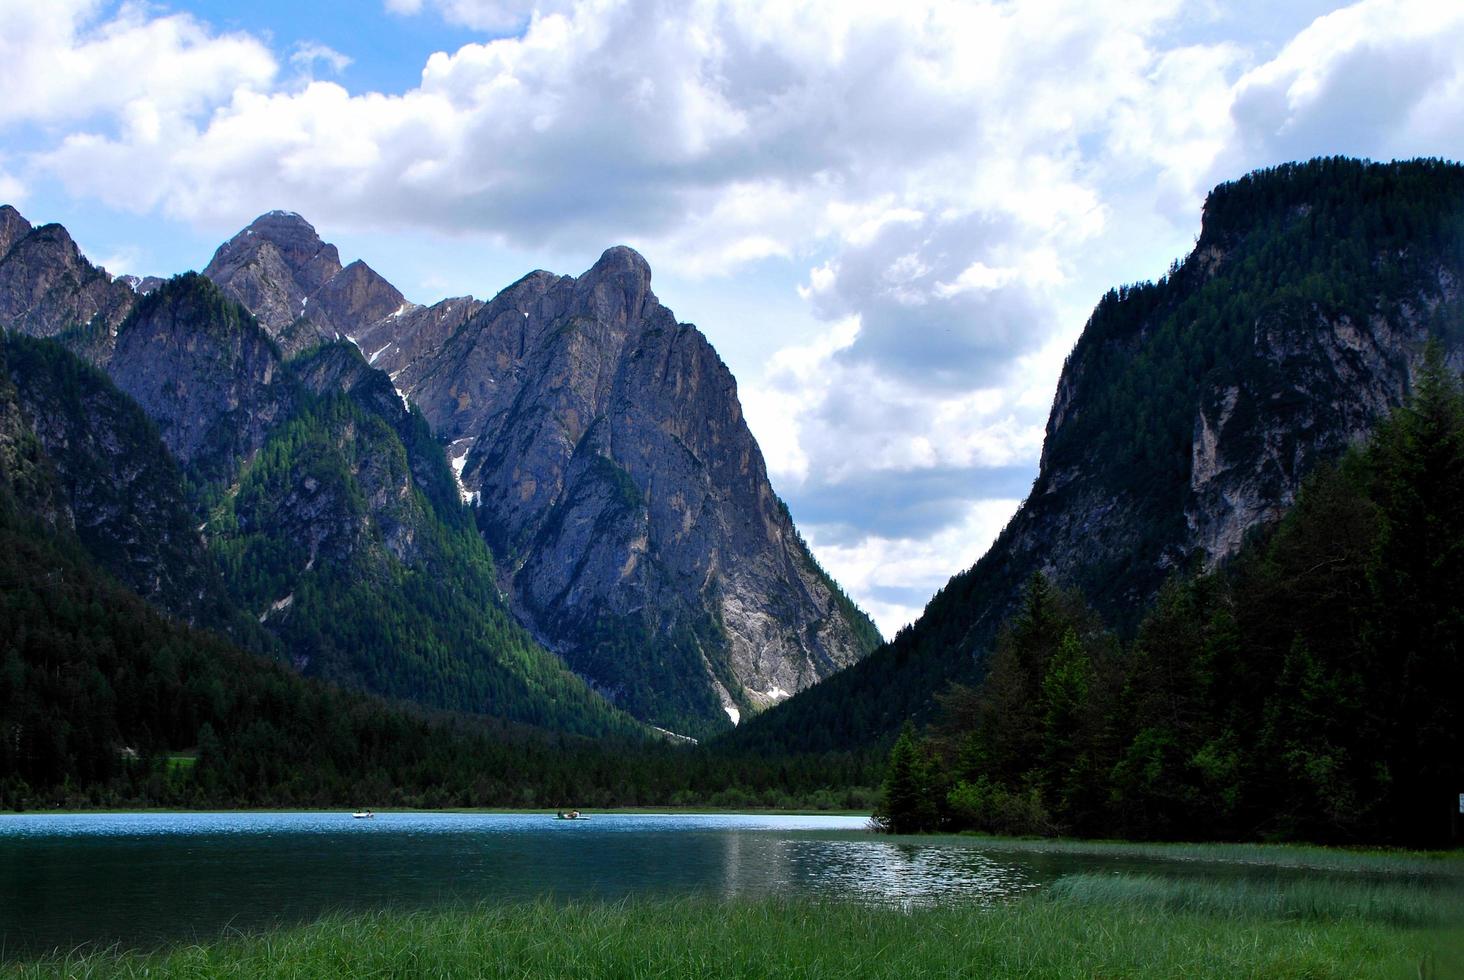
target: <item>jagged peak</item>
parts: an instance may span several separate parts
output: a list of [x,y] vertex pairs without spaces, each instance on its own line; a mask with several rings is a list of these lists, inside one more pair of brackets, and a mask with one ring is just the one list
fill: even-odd
[[31,224],[10,204],[0,205],[0,259],[4,256],[13,245],[32,230]]
[[638,252],[628,246],[618,245],[607,249],[590,269],[576,280],[576,291],[595,311],[595,315],[603,318],[635,321],[645,313],[650,297],[651,270],[648,263]]
[[311,256],[326,248],[334,249],[321,239],[313,225],[302,216],[293,211],[273,210],[258,216],[221,246],[215,256],[215,263],[226,254],[241,251],[251,251],[265,243],[273,244],[282,251],[290,252],[300,256]]
[[308,231],[312,235],[318,235],[313,225],[298,212],[277,209],[266,212],[255,218],[243,231],[247,232],[251,230],[258,231],[276,228],[290,228]]
[[615,245],[605,250],[600,257],[583,278],[603,278],[610,275],[629,274],[648,285],[651,279],[651,269],[645,258],[637,250],[625,245]]

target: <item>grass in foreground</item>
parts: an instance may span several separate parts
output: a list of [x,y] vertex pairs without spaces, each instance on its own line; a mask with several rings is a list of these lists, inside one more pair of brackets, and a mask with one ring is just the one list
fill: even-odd
[[1451,887],[1335,882],[1177,882],[1145,876],[1076,875],[1021,900],[992,907],[884,908],[790,900],[652,900],[590,905],[531,904],[331,917],[309,926],[149,954],[108,952],[62,956],[19,966],[18,976],[127,977],[385,976],[582,978],[783,977],[811,978],[957,976],[988,977],[1226,977],[1324,978],[1464,976],[1464,893]]
[[963,834],[960,839],[971,841],[981,850],[1043,854],[1066,854],[1133,859],[1213,863],[1219,865],[1248,865],[1321,871],[1454,877],[1464,886],[1464,850],[1436,852],[1377,848],[1346,848],[1306,844],[1142,842],[1041,838],[1024,838]]

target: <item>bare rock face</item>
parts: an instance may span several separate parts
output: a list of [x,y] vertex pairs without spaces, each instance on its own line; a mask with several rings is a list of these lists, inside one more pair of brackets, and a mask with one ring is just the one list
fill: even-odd
[[500,294],[436,350],[401,367],[395,381],[449,445],[466,493],[478,502],[479,526],[504,562],[507,583],[521,616],[579,672],[636,713],[656,724],[697,728],[766,706],[857,660],[873,645],[874,633],[815,565],[768,482],[763,458],[743,419],[733,377],[698,330],[675,319],[650,292],[650,269],[638,252],[617,246],[578,279],[534,272]]
[[9,205],[0,208],[0,323],[30,335],[47,337],[84,332],[94,335],[93,346],[105,351],[107,343],[137,298],[125,282],[117,281],[85,259],[65,228],[54,224],[33,228]]
[[11,205],[0,205],[0,259],[3,259],[13,245],[32,230],[30,223]]
[[[179,470],[142,411],[101,374],[62,352],[23,337],[0,338],[0,416],[0,465],[12,482],[25,483],[22,504],[54,526],[72,531],[81,545],[113,575],[140,596],[189,622],[228,626],[229,608],[220,574],[208,554],[183,493]],[[7,433],[25,432],[29,451],[9,457],[4,448]]]
[[157,425],[165,443],[176,458],[206,480],[227,479],[236,467],[262,446],[273,426],[288,416],[296,401],[293,383],[281,366],[281,352],[249,314],[224,296],[218,287],[202,276],[187,273],[143,297],[118,334],[107,369],[118,386],[137,401]]
[[318,343],[338,339],[408,307],[399,291],[360,260],[342,268],[336,247],[322,241],[306,219],[292,212],[274,211],[261,216],[219,248],[203,273],[252,312],[289,357]]
[[207,273],[252,309],[288,354],[308,346],[300,337],[349,337],[423,414],[446,447],[464,499],[476,503],[479,528],[498,556],[502,584],[522,622],[600,690],[643,719],[680,731],[709,732],[786,696],[856,660],[879,642],[877,632],[816,566],[768,482],[762,456],[742,417],[734,380],[700,332],[675,320],[650,291],[650,267],[631,248],[611,248],[580,278],[533,272],[485,304],[471,298],[450,299],[429,307],[411,305],[361,262],[340,270],[336,256],[299,217],[265,215],[219,250]]

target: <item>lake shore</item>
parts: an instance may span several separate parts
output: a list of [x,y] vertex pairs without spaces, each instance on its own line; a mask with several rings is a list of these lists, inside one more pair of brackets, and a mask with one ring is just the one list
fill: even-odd
[[1372,885],[1212,883],[1196,886],[1144,876],[1077,875],[1064,884],[1008,902],[931,908],[878,907],[803,900],[648,899],[606,903],[526,903],[416,912],[384,912],[328,917],[311,925],[146,953],[73,953],[11,965],[18,977],[205,977],[393,975],[540,977],[895,977],[964,975],[986,977],[1448,977],[1464,968],[1464,905],[1458,893]]
[[[636,807],[580,808],[581,813],[591,817],[596,814],[673,815],[740,815],[835,816],[871,817],[870,810],[792,808],[644,806]],[[22,815],[26,816],[103,814],[234,813],[351,813],[351,808],[328,807],[188,808],[147,807],[103,807],[99,808],[70,808],[11,810],[0,809],[0,817]],[[462,807],[426,808],[398,807],[369,807],[376,814],[399,813],[430,814],[514,814],[555,816],[559,810],[555,808]]]

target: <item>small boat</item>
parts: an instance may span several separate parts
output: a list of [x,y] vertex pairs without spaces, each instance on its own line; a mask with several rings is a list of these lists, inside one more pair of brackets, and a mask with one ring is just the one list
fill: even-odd
[[572,810],[568,811],[559,811],[555,819],[562,820],[586,820],[590,818],[577,810]]
[[370,819],[374,818],[374,812],[369,810],[364,811],[357,811],[352,813],[353,819]]

